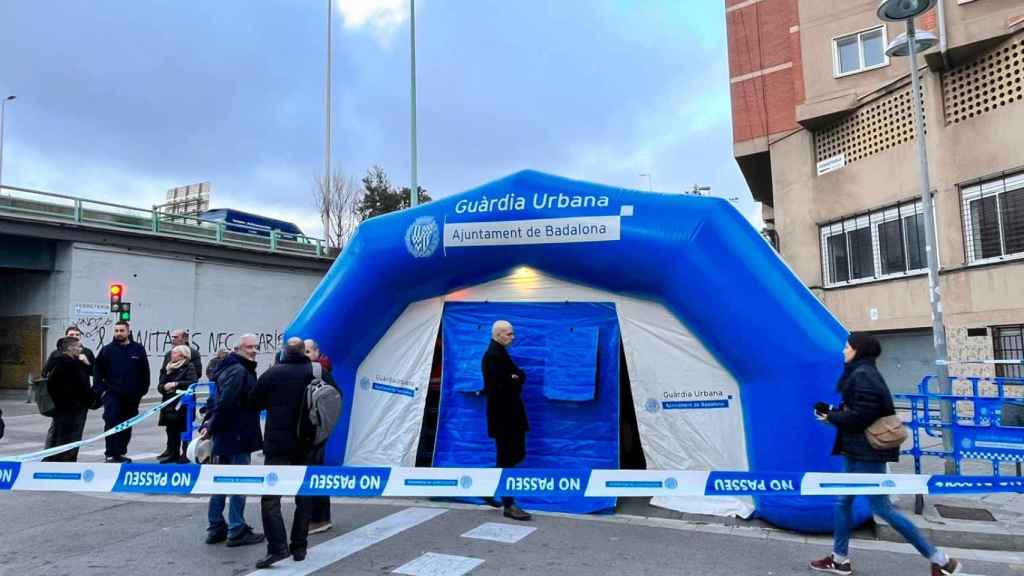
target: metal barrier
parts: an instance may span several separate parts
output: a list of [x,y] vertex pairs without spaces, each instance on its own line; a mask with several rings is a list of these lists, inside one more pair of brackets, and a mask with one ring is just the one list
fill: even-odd
[[[195,419],[197,408],[204,410],[210,408],[210,400],[215,397],[216,391],[216,384],[211,381],[199,381],[189,386],[188,391],[194,392],[182,398],[180,402],[183,407],[184,405],[186,420],[186,426],[181,435],[182,440],[186,443],[191,442],[196,427],[195,423]],[[206,394],[202,395],[201,388],[206,388]]]
[[[953,394],[932,393],[932,382],[937,383],[937,376],[927,376],[919,383],[917,394],[894,394],[895,399],[910,400],[911,420],[906,423],[911,433],[914,447],[901,453],[913,456],[915,473],[921,474],[921,457],[953,458],[956,474],[960,474],[963,461],[967,460],[991,462],[993,476],[999,476],[1001,462],[1015,462],[1020,476],[1020,464],[1024,459],[1024,378],[949,377]],[[921,448],[921,430],[929,437],[940,438],[948,431],[951,436],[952,451]],[[951,422],[945,425],[937,414],[943,403],[951,404]],[[1003,425],[1015,421],[1019,426]]]
[[333,257],[322,239],[273,231],[238,223],[209,222],[192,215],[179,215],[107,202],[87,199],[23,188],[4,186],[0,188],[0,214],[29,219],[75,223],[82,226],[159,234],[195,240],[201,240],[221,245],[316,257]]

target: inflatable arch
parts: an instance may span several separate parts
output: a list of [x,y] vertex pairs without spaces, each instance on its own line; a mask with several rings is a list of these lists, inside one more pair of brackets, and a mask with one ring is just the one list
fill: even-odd
[[[414,466],[437,339],[443,331],[443,367],[434,466],[493,466],[493,447],[484,431],[478,364],[492,321],[503,317],[516,324],[520,341],[510,350],[528,374],[524,395],[531,421],[526,467],[617,468],[619,455],[619,410],[633,410],[647,468],[771,471],[838,471],[839,461],[829,455],[834,433],[811,416],[815,400],[834,401],[845,331],[728,201],[714,198],[645,193],[524,171],[457,195],[365,221],[288,329],[286,334],[317,339],[331,359],[346,400],[343,418],[327,446],[329,464]],[[776,525],[805,532],[828,532],[832,526],[832,498],[763,497],[755,499],[657,499],[652,503],[686,511],[759,516]],[[595,512],[609,502],[564,504],[561,509]],[[630,384],[620,401],[620,375]],[[534,507],[558,508],[558,503],[536,502]]]

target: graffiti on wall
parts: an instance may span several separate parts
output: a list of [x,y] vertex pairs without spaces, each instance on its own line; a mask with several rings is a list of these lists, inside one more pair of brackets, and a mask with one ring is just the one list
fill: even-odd
[[[103,317],[65,318],[55,326],[60,332],[52,332],[53,336],[51,346],[55,345],[56,338],[63,334],[68,326],[76,325],[82,333],[84,344],[95,351],[111,341],[113,332],[114,320],[112,316]],[[204,358],[208,358],[222,350],[232,350],[238,343],[239,339],[246,331],[188,329],[191,343],[199,349]],[[177,328],[165,328],[153,329],[132,327],[132,338],[143,346],[151,358],[162,358],[173,347],[171,332]],[[258,338],[258,356],[272,357],[274,353],[280,347],[282,332],[275,331],[252,331]]]

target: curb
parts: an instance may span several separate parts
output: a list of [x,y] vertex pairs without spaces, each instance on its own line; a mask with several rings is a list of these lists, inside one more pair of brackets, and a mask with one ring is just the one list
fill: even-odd
[[[941,516],[932,504],[926,502],[923,515],[917,515],[898,508],[933,545],[940,547],[950,547],[1000,551],[1024,551],[1024,532],[1017,526],[1002,522],[984,522],[948,519]],[[881,518],[874,517],[876,539],[895,542],[906,541],[894,528]]]
[[[899,511],[909,518],[928,540],[939,547],[1011,552],[1024,551],[1024,531],[1005,522],[977,522],[945,519],[940,516],[933,505],[926,503],[925,514],[921,517],[898,507]],[[680,512],[648,505],[645,498],[638,498],[633,502],[626,502],[626,498],[620,498],[620,503],[615,515],[633,515],[656,519],[677,520],[695,524],[743,529],[764,529],[799,537],[803,535],[777,528],[760,519],[745,519]],[[904,544],[906,540],[891,526],[877,516],[874,520],[874,527],[862,527],[852,532],[851,539],[862,541],[880,541]]]

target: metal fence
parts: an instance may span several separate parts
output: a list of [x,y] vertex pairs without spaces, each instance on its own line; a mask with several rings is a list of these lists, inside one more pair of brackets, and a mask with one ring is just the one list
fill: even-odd
[[322,239],[263,229],[243,224],[205,221],[196,216],[171,214],[152,210],[22,188],[5,186],[0,188],[0,215],[35,220],[67,222],[86,227],[151,233],[207,242],[221,245],[316,257],[330,258],[336,255],[334,249],[327,247]]
[[[912,448],[901,452],[914,458],[915,473],[921,474],[921,457],[953,458],[956,474],[960,474],[963,462],[968,460],[990,462],[994,475],[999,476],[1002,462],[1019,463],[1024,462],[1024,379],[1018,378],[949,377],[953,394],[943,394],[932,391],[938,387],[937,376],[927,376],[921,380],[916,394],[895,394],[895,398],[910,401],[911,420],[906,423],[910,430],[913,443]],[[921,432],[931,437],[940,438],[947,433],[951,435],[952,451],[922,448]],[[952,409],[951,423],[944,424],[939,415],[942,403],[949,403]]]

